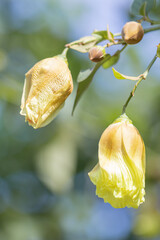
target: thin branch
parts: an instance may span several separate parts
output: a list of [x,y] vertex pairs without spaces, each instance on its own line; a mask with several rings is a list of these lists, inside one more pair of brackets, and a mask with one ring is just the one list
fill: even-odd
[[103,46],[104,48],[109,47],[114,45],[125,44],[126,44],[125,41],[121,40],[123,39],[119,39],[113,42],[110,42]]
[[130,93],[128,98],[125,103],[122,110],[122,114],[125,113],[127,107],[130,101],[134,95],[136,90],[138,86],[141,82],[143,80],[145,80],[148,74],[150,69],[156,60],[157,58],[157,53],[152,60],[143,74],[141,74],[139,79],[136,83],[133,89]]
[[[144,29],[144,33],[147,33],[153,31],[160,30],[160,24],[158,24],[158,25],[147,28]],[[114,36],[115,37],[121,36],[121,33],[115,33]],[[158,23],[158,22],[157,21],[157,23]]]
[[144,29],[144,33],[147,33],[153,31],[160,30],[160,24],[156,26],[153,26],[149,28]]

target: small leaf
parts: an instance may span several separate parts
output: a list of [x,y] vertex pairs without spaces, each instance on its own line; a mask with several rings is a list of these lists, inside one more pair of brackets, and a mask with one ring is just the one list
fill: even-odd
[[109,25],[107,23],[107,30],[108,38],[110,42],[114,42],[114,36],[110,34],[112,33],[109,31]]
[[82,71],[80,72],[77,78],[77,82],[81,82],[87,79],[91,73],[93,69],[88,69],[84,71]]
[[120,73],[112,67],[113,75],[114,73],[115,78],[120,79],[126,79],[126,77],[122,74]]
[[[131,13],[134,15],[140,15],[145,16],[143,15],[144,13],[144,7],[145,9],[145,13],[147,16],[150,11],[154,6],[156,2],[156,0],[134,0],[132,5],[131,8]],[[146,6],[142,6],[145,4],[146,4]]]
[[[109,37],[108,32],[103,30],[104,31],[100,31],[96,30],[92,33],[93,37],[94,35],[98,35],[102,37],[102,40],[106,40],[104,39],[110,40],[110,35]],[[113,33],[109,32],[112,38],[114,38],[114,37]]]
[[[93,73],[93,69],[92,71],[88,76],[86,75],[87,77],[79,82],[78,81],[78,86],[77,90],[76,97],[73,108],[72,113],[73,115],[76,105],[77,107],[77,105],[79,101],[81,96],[88,87],[92,80],[94,75]],[[87,71],[88,70],[84,71],[87,72]],[[82,73],[81,74],[82,76]]]
[[68,44],[66,44],[66,47],[76,50],[80,52],[85,53],[87,52],[100,41],[101,41],[102,37],[99,35],[91,35],[93,36],[88,36],[81,38],[80,39],[75,41]]
[[105,62],[104,63],[103,65],[102,65],[104,69],[106,69],[112,66],[118,62],[120,56],[118,55],[120,54],[116,54],[112,56]]
[[157,49],[157,57],[159,57],[160,59],[160,44],[158,44]]
[[126,79],[136,81],[139,79],[139,76],[137,77],[128,76],[120,73],[112,67],[113,75],[114,73],[115,78],[120,79]]

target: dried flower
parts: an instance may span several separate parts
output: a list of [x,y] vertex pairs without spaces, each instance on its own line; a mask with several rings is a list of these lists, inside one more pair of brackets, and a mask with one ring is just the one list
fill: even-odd
[[20,114],[25,116],[25,121],[28,121],[29,125],[36,129],[37,128],[43,127],[50,123],[55,117],[59,111],[63,106],[66,99],[69,96],[73,89],[72,77],[66,60],[60,55],[54,57],[45,59],[35,64],[26,74],[21,103],[21,109]]
[[113,207],[117,208],[130,207],[137,208],[140,204],[144,202],[144,197],[145,193],[144,189],[145,185],[145,148],[144,143],[137,129],[133,125],[130,119],[124,114],[123,114],[104,131],[101,137],[99,144],[99,162],[93,169],[89,174],[90,179],[96,186],[96,193],[99,197],[103,198],[105,202],[109,202]]

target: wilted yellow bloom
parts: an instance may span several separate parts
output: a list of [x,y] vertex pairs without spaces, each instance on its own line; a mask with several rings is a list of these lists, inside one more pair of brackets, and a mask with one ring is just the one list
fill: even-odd
[[144,202],[144,197],[145,193],[144,189],[145,185],[145,148],[144,143],[137,129],[133,125],[130,119],[124,113],[104,131],[100,139],[99,146],[99,162],[93,169],[89,174],[90,179],[96,186],[96,194],[100,197],[104,199],[104,201],[110,203],[113,207],[117,208],[130,207],[137,208],[140,204]]
[[69,96],[73,89],[72,77],[66,61],[61,55],[45,59],[35,64],[26,74],[21,103],[21,110],[20,114],[25,116],[25,120],[34,128],[38,128],[43,127],[50,123],[60,110],[63,106],[66,99]]

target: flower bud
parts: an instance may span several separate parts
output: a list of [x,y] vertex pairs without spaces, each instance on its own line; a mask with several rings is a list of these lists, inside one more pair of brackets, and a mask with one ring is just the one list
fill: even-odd
[[117,208],[130,207],[137,208],[140,204],[144,202],[144,198],[145,190],[144,192],[145,182],[145,148],[144,143],[137,129],[133,125],[130,119],[124,114],[123,114],[104,131],[100,139],[99,146],[99,162],[93,169],[89,174],[90,179],[96,186],[96,194],[100,197],[104,199],[104,201],[110,203],[113,207]]
[[55,117],[59,111],[63,106],[66,99],[69,96],[73,89],[72,77],[66,61],[61,55],[50,58],[47,58],[40,61],[33,66],[26,74],[21,103],[21,109],[20,114],[25,116],[25,120],[34,128],[38,128],[43,127],[50,123]]
[[141,24],[133,21],[129,22],[127,22],[123,27],[121,32],[123,40],[128,44],[136,44],[142,40],[144,33],[143,26],[142,28]]
[[106,53],[105,54],[105,49],[103,47],[99,46],[96,46],[92,48],[89,50],[89,59],[94,62],[98,62],[102,60],[104,57]]

